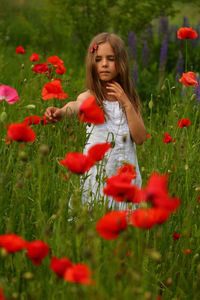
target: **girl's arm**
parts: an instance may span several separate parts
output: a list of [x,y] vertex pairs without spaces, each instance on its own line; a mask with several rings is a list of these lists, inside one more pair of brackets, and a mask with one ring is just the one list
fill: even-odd
[[124,108],[125,110],[126,115],[130,133],[131,137],[137,145],[142,145],[146,138],[146,129],[143,122],[141,115],[137,113],[134,107],[128,98],[126,94],[120,84],[116,82],[108,82],[106,87],[110,91],[106,94],[111,95],[116,97],[116,98]]
[[45,115],[48,123],[54,123],[63,119],[65,118],[63,117],[70,117],[73,115],[78,115],[79,111],[79,109],[83,101],[87,99],[87,98],[92,95],[88,92],[90,91],[86,91],[78,96],[76,100],[77,101],[73,101],[69,102],[61,108],[53,107],[48,107],[45,112]]

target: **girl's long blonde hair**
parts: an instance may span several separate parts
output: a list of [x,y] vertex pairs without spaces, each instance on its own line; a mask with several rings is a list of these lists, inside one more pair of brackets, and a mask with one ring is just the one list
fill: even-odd
[[115,34],[112,34],[104,32],[106,33],[101,33],[95,36],[92,40],[88,48],[86,59],[86,88],[90,90],[95,95],[98,105],[103,108],[103,99],[105,99],[105,95],[104,95],[101,81],[98,76],[95,65],[96,63],[95,59],[96,55],[96,51],[91,52],[91,48],[102,43],[109,42],[114,52],[115,56],[115,60],[116,68],[119,74],[118,75],[117,82],[121,85],[134,107],[137,112],[140,112],[141,107],[139,97],[136,92],[133,86],[132,82],[130,78],[128,53],[127,52],[123,41],[120,37]]

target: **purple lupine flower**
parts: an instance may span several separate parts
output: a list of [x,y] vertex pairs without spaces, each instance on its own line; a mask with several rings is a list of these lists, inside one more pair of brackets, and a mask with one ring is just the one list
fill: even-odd
[[164,16],[160,18],[159,27],[159,37],[161,38],[167,34],[168,30],[168,17]]
[[149,48],[147,40],[143,39],[142,41],[143,45],[142,52],[142,60],[143,68],[146,68],[148,64],[148,58]]
[[184,70],[184,62],[183,57],[181,51],[179,51],[178,55],[177,70],[177,76],[176,74],[177,82],[182,76],[182,74]]
[[178,26],[176,25],[171,25],[168,31],[168,40],[169,42],[173,42],[177,40],[175,39],[179,39],[177,37]]
[[147,39],[153,40],[153,29],[152,24],[148,24],[148,27],[146,27],[142,34],[143,38],[149,40]]
[[130,52],[133,59],[137,59],[137,46],[138,44],[137,37],[133,31],[131,31],[130,33],[129,31],[128,38],[128,47]]
[[165,38],[164,36],[161,44],[160,57],[160,67],[165,67],[167,56],[167,36],[165,36]]
[[183,27],[189,27],[189,21],[187,17],[185,15],[183,18]]
[[183,100],[184,100],[186,92],[186,86],[184,85],[182,85],[182,94],[181,92],[182,96]]
[[139,79],[138,72],[138,66],[136,61],[135,60],[132,70],[132,79],[134,87],[137,87]]
[[196,79],[198,83],[198,87],[195,87],[193,92],[196,94],[196,99],[200,105],[200,80],[198,75],[196,78]]

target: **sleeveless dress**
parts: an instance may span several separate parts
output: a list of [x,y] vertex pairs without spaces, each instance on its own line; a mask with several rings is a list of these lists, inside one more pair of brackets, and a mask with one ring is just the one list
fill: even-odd
[[84,180],[82,194],[82,202],[86,204],[92,204],[93,201],[104,200],[108,201],[108,208],[124,209],[124,204],[114,201],[112,197],[106,197],[103,193],[103,188],[106,184],[106,178],[115,175],[119,167],[121,167],[125,162],[135,166],[137,177],[131,182],[141,187],[142,182],[139,169],[136,151],[136,145],[131,139],[126,116],[118,101],[112,101],[104,100],[104,109],[106,113],[105,116],[106,120],[103,124],[87,126],[86,128],[86,132],[88,139],[84,149],[83,153],[87,154],[88,149],[93,145],[97,143],[103,143],[107,141],[115,144],[114,147],[108,150],[104,157],[104,159],[94,166],[88,171],[86,179]]

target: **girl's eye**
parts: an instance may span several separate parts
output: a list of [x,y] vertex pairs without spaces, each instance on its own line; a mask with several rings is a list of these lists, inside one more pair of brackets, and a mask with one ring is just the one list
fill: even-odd
[[95,61],[98,62],[100,61],[100,58],[96,58]]
[[115,59],[112,57],[109,58],[110,61],[114,61]]

